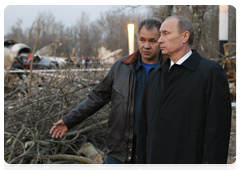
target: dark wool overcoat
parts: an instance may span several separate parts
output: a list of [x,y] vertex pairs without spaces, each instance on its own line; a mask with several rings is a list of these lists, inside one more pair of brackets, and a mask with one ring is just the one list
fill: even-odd
[[224,71],[218,63],[202,58],[196,50],[192,50],[192,55],[181,65],[173,65],[169,71],[170,61],[168,57],[163,64],[155,69],[150,76],[145,88],[139,125],[139,131],[137,145],[137,163],[168,164],[199,164],[203,163],[224,164],[227,162],[231,122],[231,105],[229,87],[227,79]]

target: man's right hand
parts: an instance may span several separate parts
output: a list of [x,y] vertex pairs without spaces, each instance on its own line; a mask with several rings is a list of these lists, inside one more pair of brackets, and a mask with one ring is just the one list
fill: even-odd
[[62,138],[62,137],[68,129],[63,120],[61,118],[58,122],[54,123],[53,122],[53,126],[50,131],[50,134],[52,134],[52,138],[58,138],[60,134],[60,138]]

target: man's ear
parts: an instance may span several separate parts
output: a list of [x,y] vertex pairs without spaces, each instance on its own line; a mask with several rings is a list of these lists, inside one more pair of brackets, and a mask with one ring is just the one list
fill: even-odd
[[190,33],[187,31],[186,31],[182,33],[182,42],[185,43],[187,42],[190,36]]

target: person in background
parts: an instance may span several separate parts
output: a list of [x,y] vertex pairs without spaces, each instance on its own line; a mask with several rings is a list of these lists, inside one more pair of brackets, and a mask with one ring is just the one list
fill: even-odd
[[82,68],[83,68],[85,63],[85,59],[83,55],[81,55],[82,63]]
[[93,60],[92,63],[94,68],[98,68],[99,64],[100,66],[100,62],[97,55]]
[[135,162],[136,145],[138,128],[138,121],[140,113],[141,103],[144,87],[144,86],[155,67],[161,64],[165,58],[161,57],[160,51],[160,47],[158,43],[159,35],[159,30],[161,23],[155,19],[146,19],[139,24],[138,31],[138,49],[132,54],[122,58],[114,63],[110,70],[103,80],[91,91],[86,100],[82,102],[69,113],[60,120],[54,124],[50,131],[52,138],[62,137],[64,133],[96,112],[106,104],[111,101],[111,110],[109,114],[108,128],[107,151],[107,157],[105,163],[108,164],[134,164]]
[[86,70],[89,66],[89,61],[90,61],[88,57],[86,57],[85,64]]
[[18,69],[24,69],[24,65],[23,60],[21,57],[16,57],[14,60],[14,61],[11,67],[11,68],[15,69],[13,68]]
[[161,26],[159,42],[162,54],[169,56],[160,67],[155,68],[146,85],[144,93],[138,130],[139,130],[137,145],[137,163],[162,164],[223,164],[227,163],[231,121],[231,102],[228,81],[224,71],[218,63],[203,58],[195,49],[191,49],[194,39],[194,30],[193,25],[190,20],[185,17],[179,16],[171,16],[165,20]]

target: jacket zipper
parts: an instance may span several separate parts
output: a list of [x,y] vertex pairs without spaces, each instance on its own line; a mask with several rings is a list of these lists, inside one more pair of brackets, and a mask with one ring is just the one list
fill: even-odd
[[131,70],[131,82],[130,93],[129,100],[128,113],[129,117],[128,121],[129,129],[129,135],[130,133],[130,113],[132,101],[132,93],[133,79],[133,74]]
[[[128,111],[129,115],[128,113],[129,117],[128,121],[129,129],[129,136],[131,132],[130,122],[130,118],[131,116],[130,115],[132,102],[132,98],[133,84],[134,78],[133,71],[131,71],[131,86],[130,91],[131,89],[130,94],[129,99],[130,97]],[[131,158],[130,154],[127,154],[128,158],[127,158],[130,162]],[[128,146],[127,148],[127,153],[129,153]],[[132,151],[132,147],[131,150],[129,151]],[[129,140],[129,137],[128,138]]]

